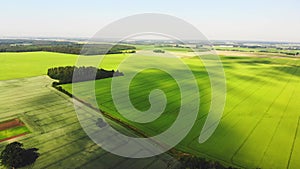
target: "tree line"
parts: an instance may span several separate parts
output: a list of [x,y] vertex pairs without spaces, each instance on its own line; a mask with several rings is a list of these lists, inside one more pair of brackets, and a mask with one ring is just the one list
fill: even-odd
[[40,44],[34,45],[14,44],[16,45],[8,44],[1,44],[0,42],[0,52],[33,52],[37,51],[54,52],[72,54],[94,55],[109,54],[130,53],[135,53],[136,48],[135,46],[123,45],[100,44],[91,45],[87,45],[72,43],[67,43],[69,44],[64,43],[60,44],[61,43],[55,44]]
[[193,156],[183,156],[178,159],[179,163],[180,161],[180,166],[176,168],[181,169],[238,169],[232,166],[226,167],[218,162],[210,160],[208,160],[204,158]]
[[[75,82],[79,82],[92,80],[108,78],[117,76],[121,76],[125,75],[121,72],[112,70],[99,69],[91,66],[89,67],[85,67],[67,66],[65,67],[61,67],[49,68],[47,74],[50,77],[59,81],[58,84],[63,84]],[[74,77],[72,76],[75,75]]]

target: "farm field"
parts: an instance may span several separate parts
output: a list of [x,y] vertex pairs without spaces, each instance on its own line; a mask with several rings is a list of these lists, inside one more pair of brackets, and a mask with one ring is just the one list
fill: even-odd
[[145,1],[129,2],[120,0],[106,1],[35,1],[5,0],[1,3],[0,50],[0,169],[300,169],[300,21],[300,0],[262,1],[257,0],[247,1]]
[[[298,69],[300,62],[297,58],[279,58],[231,56],[221,56],[222,61],[226,75],[227,91],[227,101],[221,122],[212,137],[203,144],[198,144],[198,138],[209,109],[211,96],[210,92],[209,77],[201,61],[191,57],[182,59],[192,70],[197,79],[200,95],[200,108],[195,125],[185,139],[176,147],[178,150],[217,160],[226,164],[238,166],[244,168],[299,168],[300,143],[299,122],[300,113],[298,100],[300,93],[298,86],[300,82],[300,70]],[[48,68],[58,66],[74,65],[77,59],[76,55],[52,53],[48,52],[30,52],[26,53],[0,53],[0,71],[5,73],[0,73],[0,117],[1,121],[19,118],[25,123],[31,133],[24,136],[0,143],[1,150],[7,143],[16,140],[21,141],[27,147],[36,147],[40,149],[41,156],[32,168],[57,168],[61,167],[68,168],[97,168],[101,165],[105,168],[116,168],[129,163],[135,166],[134,162],[113,155],[101,149],[89,139],[80,126],[70,98],[50,87],[52,82],[48,77],[39,75],[45,75]],[[97,102],[101,110],[137,128],[147,135],[152,136],[160,133],[168,128],[175,119],[179,110],[180,100],[178,87],[173,79],[167,73],[153,69],[140,72],[132,82],[130,88],[130,100],[136,108],[143,111],[147,110],[150,105],[148,101],[149,92],[154,89],[159,88],[165,92],[168,102],[164,114],[153,122],[145,124],[135,123],[126,119],[118,113],[114,105],[110,91],[111,79],[104,79],[96,81],[96,88]],[[116,69],[118,64],[128,55],[120,54],[114,54],[104,58],[100,67],[106,69]],[[151,168],[157,165],[166,166],[164,161],[173,160],[169,155],[165,154],[156,159],[151,159],[147,162],[143,161],[137,161],[136,167],[156,161]],[[157,57],[154,61],[165,63],[165,67],[178,71],[182,69],[170,58],[163,58]],[[91,102],[85,87],[89,82],[75,83],[81,91],[80,99]],[[132,132],[112,121],[108,120],[110,124],[121,131],[134,135]],[[125,67],[122,71],[126,77],[126,72],[134,71],[136,67]],[[142,63],[149,58],[145,57],[136,57],[136,63]],[[72,84],[63,85],[64,89],[72,93]],[[83,105],[79,105],[88,112],[92,110]],[[184,54],[184,51],[172,51]],[[120,86],[120,90],[127,89]]]
[[53,53],[47,52],[23,52],[19,53],[0,53],[0,61],[1,63],[0,72],[4,72],[0,74],[0,80],[4,80],[20,78],[28,77],[37,76],[43,75],[47,73],[47,69],[56,66],[65,66],[76,63],[76,55],[66,54]]
[[17,137],[30,133],[30,130],[26,127],[24,123],[18,119],[12,119],[14,120],[5,121],[0,123],[0,142],[13,138]]
[[[178,150],[213,159],[229,164],[245,168],[299,168],[300,164],[298,159],[300,142],[299,133],[299,106],[297,101],[300,96],[299,86],[300,80],[299,60],[291,58],[268,58],[246,57],[237,57],[221,56],[225,71],[227,87],[226,104],[222,119],[217,129],[211,138],[203,144],[198,144],[198,138],[202,127],[206,119],[210,103],[210,88],[208,75],[203,65],[199,59],[192,58],[188,59],[182,59],[192,70],[197,79],[197,81],[201,95],[200,108],[196,122],[191,131],[183,141],[176,147]],[[165,111],[159,118],[152,122],[144,124],[138,123],[125,119],[118,111],[114,105],[110,91],[111,87],[111,79],[98,80],[95,84],[95,88],[97,100],[100,109],[121,120],[135,127],[150,136],[158,134],[169,128],[175,120],[180,107],[180,92],[174,80],[167,73],[157,70],[149,69],[141,72],[134,78],[130,85],[130,99],[133,105],[138,109],[142,111],[147,110],[150,106],[148,99],[150,91],[158,88],[164,91],[168,100]],[[164,63],[164,66],[171,69],[182,70],[171,58],[161,58],[151,59],[154,63],[147,61],[148,57],[138,56],[134,59],[136,63],[145,63],[154,64],[157,62]],[[74,83],[80,94],[75,96],[89,103],[93,103],[86,86],[91,82]],[[125,77],[117,77],[120,78],[126,78],[126,72],[134,71],[135,67],[126,67],[120,71],[124,71]],[[68,84],[62,87],[71,93],[72,91],[72,85]],[[120,91],[128,89],[120,84]],[[114,67],[111,65],[107,65],[104,61],[103,65]]]
[[[0,52],[0,72],[1,72],[0,76],[0,80],[6,80],[20,78],[38,76],[47,74],[47,69],[49,68],[61,66],[66,66],[75,65],[78,58],[78,55],[47,52],[17,52],[19,53]],[[108,69],[115,69],[117,64],[128,55],[126,54],[110,54],[114,59],[107,58],[103,59],[104,65],[103,63],[101,68]],[[173,52],[187,53],[185,52],[181,52],[182,48],[171,48]],[[152,46],[151,49],[155,49]],[[91,58],[92,56],[88,56]]]
[[25,133],[29,133],[30,132],[26,126],[18,126],[16,127],[11,128],[4,130],[0,131],[0,140],[2,140],[13,137],[13,136],[17,136]]
[[[51,87],[52,80],[46,76],[38,76],[34,77],[0,81],[0,118],[2,122],[17,118],[23,121],[31,132],[26,135],[9,140],[0,143],[1,152],[7,144],[14,141],[22,142],[26,148],[30,148],[34,147],[39,149],[40,156],[33,166],[29,166],[29,168],[54,168],[102,168],[106,169],[111,168],[124,168],[124,166],[129,166],[132,168],[167,168],[168,162],[176,164],[172,157],[167,154],[163,154],[159,156],[141,160],[122,158],[107,152],[94,143],[85,133],[82,129],[78,121],[71,98],[64,95]],[[127,133],[128,135],[135,136],[133,132],[109,120],[105,120],[119,130]],[[79,103],[75,105],[81,110],[91,113],[98,113]],[[91,120],[87,113],[85,120]]]

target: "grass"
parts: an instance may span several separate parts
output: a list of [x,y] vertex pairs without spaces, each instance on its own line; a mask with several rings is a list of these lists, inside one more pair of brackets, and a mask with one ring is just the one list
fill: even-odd
[[[202,127],[207,116],[210,104],[210,88],[208,75],[201,61],[197,59],[183,59],[183,61],[189,65],[197,79],[201,99],[200,108],[196,122],[190,133],[187,136],[176,148],[179,150],[197,155],[211,158],[231,164],[247,168],[254,168],[258,167],[265,168],[298,168],[299,164],[297,159],[298,151],[294,148],[299,146],[300,142],[297,131],[299,127],[298,122],[299,114],[296,101],[300,97],[298,85],[300,78],[299,60],[290,59],[243,57],[222,57],[222,61],[224,65],[227,83],[227,98],[225,110],[221,121],[217,129],[211,138],[206,142],[202,144],[198,144],[198,138]],[[133,105],[139,110],[144,111],[151,107],[148,98],[150,90],[159,88],[165,92],[168,102],[165,111],[159,118],[152,122],[144,124],[140,123],[136,123],[125,118],[118,112],[112,100],[111,92],[111,79],[97,80],[95,84],[97,103],[102,110],[119,119],[135,127],[150,136],[156,135],[164,131],[174,122],[180,107],[180,92],[174,80],[167,74],[161,71],[151,69],[140,72],[131,82],[130,91],[130,98]],[[79,90],[77,97],[89,103],[93,103],[86,86],[93,81],[74,84]],[[176,70],[182,70],[179,66],[169,58],[167,62],[164,58],[158,58],[151,61],[163,63],[165,67]],[[147,58],[137,57],[135,59],[136,63],[143,64],[148,64]],[[126,78],[126,73],[134,70],[134,66],[124,68],[125,76],[119,78]],[[67,91],[72,92],[72,84],[62,85]],[[120,90],[124,91],[128,89],[120,83]]]
[[1,140],[15,136],[22,135],[20,134],[28,133],[30,132],[28,128],[25,126],[18,126],[16,127],[11,128],[4,130],[0,131],[0,140]]

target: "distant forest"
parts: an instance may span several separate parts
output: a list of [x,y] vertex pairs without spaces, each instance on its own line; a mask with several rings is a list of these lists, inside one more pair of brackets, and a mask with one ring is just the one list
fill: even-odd
[[0,52],[30,52],[39,51],[54,52],[72,54],[95,55],[108,54],[131,53],[135,53],[136,48],[135,46],[125,45],[117,44],[119,45],[103,44],[91,44],[87,45],[70,42],[50,41],[46,41],[24,40],[0,40]]

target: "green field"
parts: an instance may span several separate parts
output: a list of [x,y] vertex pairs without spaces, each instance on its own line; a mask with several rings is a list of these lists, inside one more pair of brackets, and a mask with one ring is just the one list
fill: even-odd
[[[9,53],[0,53],[0,80],[6,80],[20,78],[38,76],[47,74],[47,69],[53,67],[64,66],[75,65],[79,55],[66,54],[46,52],[31,52]],[[119,56],[112,60],[105,59],[109,64],[101,68],[108,69],[112,69],[111,65],[115,65],[126,55],[122,54],[115,54],[111,56]],[[88,56],[91,58],[92,56]]]
[[[245,57],[226,57],[221,57],[226,74],[227,92],[226,107],[221,121],[217,129],[211,138],[203,144],[198,144],[198,137],[207,115],[210,104],[210,88],[208,75],[201,61],[195,58],[182,59],[192,70],[196,77],[201,95],[200,109],[196,123],[189,134],[176,148],[178,150],[213,159],[232,165],[248,168],[299,168],[300,143],[299,122],[300,113],[298,99],[300,95],[299,81],[300,79],[299,60],[294,58],[267,58]],[[41,156],[33,168],[98,168],[102,165],[114,168],[116,165],[128,162],[125,159],[112,155],[101,149],[89,139],[79,125],[72,103],[69,98],[51,88],[51,80],[44,76],[13,80],[8,79],[36,76],[46,74],[47,68],[56,66],[73,65],[77,59],[75,55],[42,52],[32,53],[0,53],[0,72],[6,72],[0,74],[0,103],[0,118],[7,119],[19,117],[33,129],[31,134],[18,138],[26,147],[36,147],[40,149]],[[110,91],[111,79],[96,80],[96,89],[97,101],[100,108],[111,115],[135,127],[150,136],[160,133],[169,127],[175,119],[180,106],[178,87],[170,76],[162,71],[150,69],[139,73],[132,82],[130,88],[130,98],[134,106],[138,109],[144,111],[148,109],[150,105],[148,100],[149,92],[154,89],[159,88],[165,92],[168,102],[164,113],[156,121],[145,124],[135,123],[126,119],[119,114],[113,103]],[[118,64],[128,55],[119,54],[106,56],[100,67],[107,69],[116,69]],[[153,61],[164,63],[166,67],[178,71],[182,69],[170,58],[157,58]],[[82,92],[80,98],[87,102],[92,102],[85,87],[88,82],[75,84]],[[111,120],[110,122],[114,127],[126,133],[132,133]],[[147,63],[147,57],[136,57],[136,63]],[[134,71],[136,67],[128,67],[120,70],[125,73],[124,79],[127,72]],[[62,85],[67,91],[72,92],[72,85]],[[5,146],[6,142],[0,143],[1,149]],[[162,166],[167,165],[160,161],[156,161]],[[91,110],[83,105],[84,109]],[[142,161],[136,161],[141,165]],[[119,87],[123,90],[127,89]]]
[[20,134],[28,133],[30,132],[28,128],[25,126],[18,126],[16,127],[11,128],[4,130],[0,131],[0,140],[8,138],[15,136],[22,135]]
[[[201,62],[197,59],[182,59],[193,71],[197,79],[201,95],[200,111],[195,125],[189,134],[177,147],[177,149],[197,155],[211,158],[231,164],[247,168],[253,168],[257,167],[266,168],[298,168],[300,164],[298,160],[300,143],[298,130],[299,128],[299,114],[297,100],[300,96],[298,86],[300,78],[299,61],[294,59],[280,59],[245,57],[222,57],[222,61],[224,65],[227,83],[227,100],[225,110],[221,122],[212,137],[206,142],[202,144],[198,144],[198,138],[209,108],[210,102],[210,89],[208,76]],[[166,73],[156,70],[145,70],[137,75],[131,83],[130,90],[130,97],[131,101],[136,108],[143,111],[147,110],[150,106],[148,99],[149,93],[151,90],[159,88],[164,91],[168,100],[167,106],[163,114],[156,121],[144,124],[136,123],[128,120],[119,114],[115,107],[110,93],[111,79],[100,80],[96,81],[96,87],[97,103],[102,110],[119,119],[135,127],[150,136],[156,135],[167,129],[175,119],[180,107],[180,99],[178,87],[172,78]],[[86,87],[90,82],[82,82],[84,83],[73,84],[81,90],[78,97],[84,101],[92,103],[92,100]],[[169,58],[158,58],[151,61],[166,63],[165,66],[171,69],[181,69]],[[138,56],[134,59],[138,63],[149,63],[146,58]],[[128,67],[123,69],[125,76],[120,78],[126,78],[127,71],[134,71],[134,67]],[[72,85],[62,85],[67,91],[72,92]],[[121,83],[119,88],[123,89]],[[127,90],[124,86],[124,91]]]

